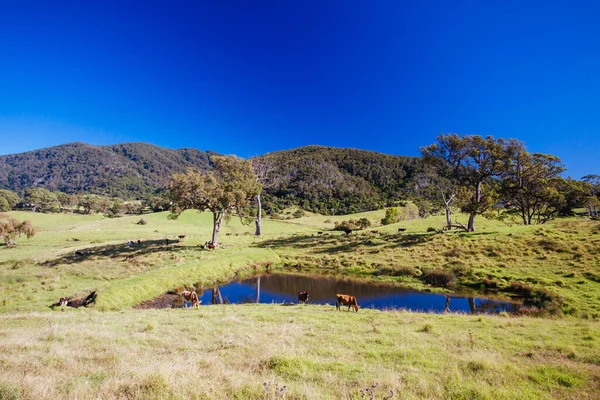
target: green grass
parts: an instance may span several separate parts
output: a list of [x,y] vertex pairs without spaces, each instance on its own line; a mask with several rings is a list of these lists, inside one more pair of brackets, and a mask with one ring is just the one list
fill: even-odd
[[[19,238],[17,248],[0,247],[0,398],[263,398],[286,386],[284,398],[359,398],[371,389],[379,399],[393,390],[398,398],[594,398],[600,390],[600,224],[582,219],[564,219],[548,225],[524,227],[478,218],[475,232],[427,232],[428,227],[439,229],[444,225],[443,215],[377,227],[384,210],[353,215],[328,217],[312,214],[304,218],[263,222],[264,237],[255,238],[253,226],[244,226],[234,218],[220,233],[221,248],[210,252],[199,247],[211,237],[211,214],[186,212],[177,221],[167,220],[167,213],[147,214],[148,225],[137,225],[140,215],[113,219],[95,216],[11,212],[18,220],[30,219],[39,231],[33,239]],[[335,307],[258,305],[203,307],[199,310],[136,310],[131,307],[175,288],[198,286],[208,287],[252,273],[266,263],[313,272],[360,277],[431,291],[463,290],[499,297],[526,294],[553,311],[542,318],[499,316],[439,315],[361,310],[359,314],[335,312]],[[94,309],[52,313],[48,306],[63,296],[82,296],[97,289],[98,300]],[[337,220],[368,217],[376,226],[347,236],[330,230]],[[434,287],[426,284],[426,276],[432,272],[454,277],[454,287]],[[174,239],[184,234],[182,241],[166,245],[164,238]],[[127,246],[127,241],[140,239],[144,246]]]

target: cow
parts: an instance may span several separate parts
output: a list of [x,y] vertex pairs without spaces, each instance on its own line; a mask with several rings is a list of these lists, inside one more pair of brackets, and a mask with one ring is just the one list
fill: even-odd
[[357,302],[357,300],[355,296],[342,294],[336,294],[336,309],[339,311],[341,307],[339,306],[343,305],[347,305],[348,307],[348,312],[352,306],[355,312],[358,312],[359,306]]
[[179,237],[178,235],[179,239],[183,240],[184,238],[185,240],[186,235],[179,235]]
[[402,233],[407,230],[405,229],[407,228],[398,228],[398,233]]
[[202,301],[198,299],[198,294],[194,291],[190,291],[186,290],[181,293],[184,308],[188,308],[187,304],[191,302],[193,307],[198,308],[201,302]]
[[304,291],[298,293],[298,303],[304,302],[302,303],[308,304],[309,299],[310,291]]
[[69,297],[61,297],[59,301],[59,305],[62,306],[67,306],[69,301]]

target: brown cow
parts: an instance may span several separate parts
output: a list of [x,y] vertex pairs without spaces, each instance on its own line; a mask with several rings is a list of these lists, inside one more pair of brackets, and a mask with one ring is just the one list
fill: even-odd
[[348,307],[348,312],[352,306],[353,307],[355,312],[358,312],[359,306],[357,302],[357,300],[355,296],[342,294],[336,294],[336,309],[340,311],[340,305],[347,305]]
[[194,291],[190,291],[186,290],[181,293],[184,308],[188,308],[187,304],[191,302],[193,307],[198,308],[199,308],[199,304],[202,302],[198,298],[198,294]]
[[298,293],[298,303],[300,303],[302,302],[307,304],[309,300],[310,291],[304,291]]

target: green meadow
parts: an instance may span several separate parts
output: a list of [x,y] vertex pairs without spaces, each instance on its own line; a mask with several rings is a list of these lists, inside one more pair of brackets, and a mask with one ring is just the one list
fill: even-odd
[[[202,245],[210,238],[212,215],[186,211],[175,222],[162,213],[109,219],[101,216],[10,212],[17,220],[30,219],[39,231],[34,238],[17,238],[18,247],[0,249],[0,399],[62,398],[66,399],[231,399],[386,399],[447,399],[480,399],[597,398],[600,390],[600,223],[578,218],[561,219],[550,224],[524,227],[478,218],[475,233],[436,232],[443,224],[443,216],[379,226],[384,210],[345,216],[309,215],[300,219],[264,220],[262,238],[253,236],[254,226],[244,226],[235,218],[220,230],[220,249],[204,250]],[[270,267],[352,277],[395,284],[426,291],[483,294],[490,297],[526,299],[528,306],[521,315],[491,315],[435,314],[361,309],[359,313],[336,312],[334,306],[305,305],[289,307],[271,304],[201,306],[200,310],[169,309],[141,311],[134,306],[172,290],[195,286],[212,287]],[[95,289],[98,294],[96,304],[88,309],[48,308],[62,296],[82,297]],[[336,221],[364,217],[372,221],[374,227],[347,235],[332,230]],[[143,244],[128,247],[129,240]],[[143,217],[146,225],[136,223]]]

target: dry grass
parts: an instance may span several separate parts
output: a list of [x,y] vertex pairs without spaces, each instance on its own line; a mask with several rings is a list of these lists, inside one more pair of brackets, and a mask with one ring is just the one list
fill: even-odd
[[600,388],[600,323],[589,321],[569,322],[538,319],[450,315],[445,316],[364,310],[358,314],[335,311],[333,306],[310,306],[247,305],[204,307],[200,310],[153,310],[103,313],[79,311],[4,315],[0,317],[0,393],[15,392],[18,398],[97,399],[199,398],[221,399],[263,399],[267,389],[273,397],[277,386],[286,388],[281,399],[320,399],[361,398],[361,390],[375,386],[378,399],[392,391],[400,398],[426,398],[430,399],[469,398],[509,399],[520,398],[594,398]]

